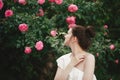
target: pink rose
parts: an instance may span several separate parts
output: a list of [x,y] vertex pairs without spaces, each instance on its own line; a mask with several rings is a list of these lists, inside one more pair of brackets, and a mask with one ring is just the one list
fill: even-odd
[[76,24],[69,24],[68,28],[72,28],[76,26]]
[[0,10],[3,8],[4,4],[2,0],[0,0]]
[[115,63],[118,64],[119,62],[118,58],[117,60],[116,58]]
[[6,10],[5,13],[5,17],[11,17],[13,15],[13,11],[11,10]]
[[18,0],[19,4],[25,5],[27,3],[26,0]]
[[19,27],[18,27],[21,32],[25,32],[28,31],[28,25],[24,23],[22,24],[20,24]]
[[104,29],[107,29],[108,27],[108,25],[104,25]]
[[37,0],[38,4],[42,5],[43,4],[45,3],[45,0],[38,0],[38,2]]
[[49,0],[49,2],[53,3],[54,2],[56,1],[54,0]]
[[70,17],[69,15],[66,19],[66,22],[69,24],[75,24],[76,20],[75,22],[76,17],[72,16]]
[[26,54],[30,54],[32,50],[30,47],[25,47],[24,53],[25,52]]
[[53,30],[49,33],[54,37],[55,37],[57,33],[56,30]]
[[44,12],[43,9],[39,9],[39,16],[44,16]]
[[59,5],[62,4],[63,0],[55,0],[55,3]]
[[44,46],[42,41],[38,41],[37,43],[36,41],[35,47],[38,51],[42,50]]
[[78,8],[76,5],[72,4],[70,6],[69,4],[68,11],[71,12],[75,12],[79,9]]
[[109,46],[111,50],[114,50],[115,49],[115,45],[113,44],[112,44]]

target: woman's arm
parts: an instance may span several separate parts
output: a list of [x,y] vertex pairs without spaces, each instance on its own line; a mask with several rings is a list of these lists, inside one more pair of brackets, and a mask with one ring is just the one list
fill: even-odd
[[84,72],[83,79],[81,80],[93,80],[94,71],[95,65],[95,60],[94,55],[90,54],[86,57],[85,63]]
[[84,60],[83,56],[81,59],[77,60],[76,57],[71,57],[71,61],[67,66],[65,69],[60,69],[62,68],[58,67],[57,70],[54,80],[67,80],[69,74],[74,66],[75,66]]
[[59,67],[58,66],[57,70],[54,80],[67,80],[68,76],[70,72],[74,66],[69,64],[64,70]]

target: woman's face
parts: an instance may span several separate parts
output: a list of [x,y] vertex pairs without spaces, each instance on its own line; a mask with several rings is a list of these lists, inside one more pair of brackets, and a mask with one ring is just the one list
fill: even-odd
[[71,41],[72,35],[72,29],[70,28],[67,33],[64,37],[65,37],[64,44],[64,45],[69,46]]

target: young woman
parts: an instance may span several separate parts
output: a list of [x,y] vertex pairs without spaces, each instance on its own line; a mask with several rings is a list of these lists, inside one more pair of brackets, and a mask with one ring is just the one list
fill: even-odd
[[95,33],[93,32],[93,28],[89,26],[90,27],[86,27],[88,28],[78,25],[74,27],[69,29],[67,34],[65,35],[65,39],[64,44],[69,47],[71,48],[71,52],[62,56],[59,58],[57,60],[58,67],[57,70],[54,80],[96,80],[96,78],[94,74],[95,63],[95,59],[93,55],[91,53],[87,52],[87,50],[89,47],[91,43],[91,38],[95,36]]

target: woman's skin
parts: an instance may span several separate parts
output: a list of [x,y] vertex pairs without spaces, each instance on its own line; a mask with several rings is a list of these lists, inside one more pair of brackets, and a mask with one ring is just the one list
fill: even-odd
[[79,46],[78,41],[76,37],[72,35],[72,28],[71,28],[67,31],[69,32],[65,35],[65,39],[64,44],[69,47],[70,47],[72,52],[71,52],[72,54],[70,56],[71,60],[70,62],[65,69],[62,69],[58,66],[56,74],[54,80],[67,80],[69,74],[74,67],[75,67],[81,71],[82,71],[84,72],[82,80],[93,80],[94,70],[95,63],[95,59],[93,55],[85,51]]

